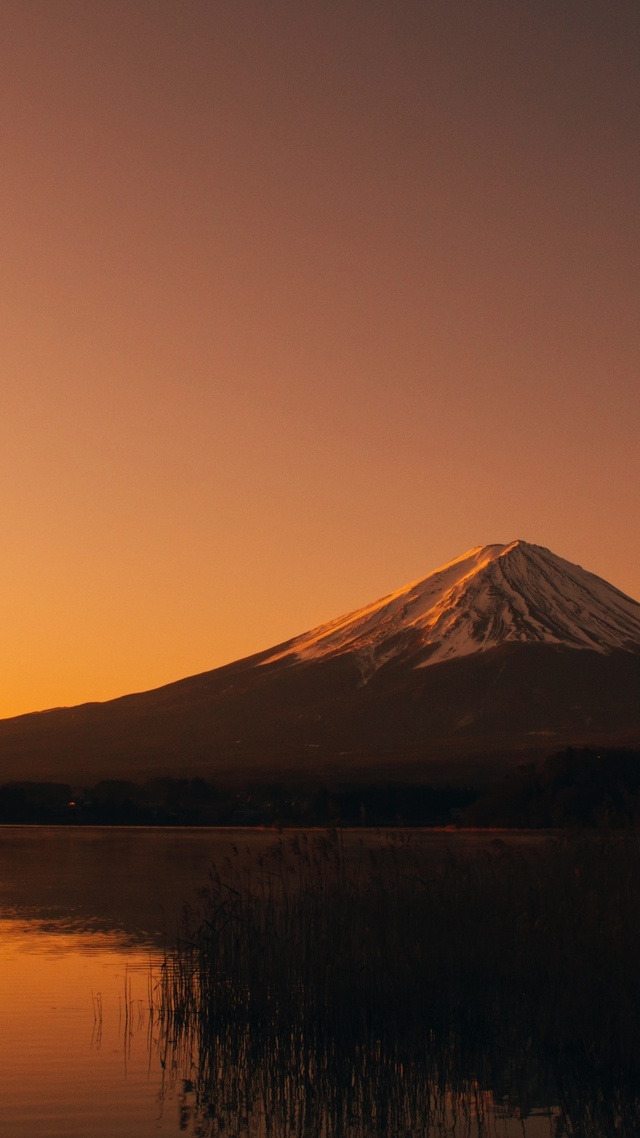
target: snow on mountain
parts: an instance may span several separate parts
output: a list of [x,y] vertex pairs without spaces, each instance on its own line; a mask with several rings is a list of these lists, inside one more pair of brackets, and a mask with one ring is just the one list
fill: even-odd
[[488,650],[506,642],[545,643],[607,654],[617,649],[640,652],[640,605],[600,578],[540,547],[521,541],[474,548],[419,581],[410,584],[357,611],[320,626],[288,643],[286,648],[262,661],[262,665],[290,657],[301,662],[349,653],[355,655],[365,679],[388,660],[403,653],[415,656],[414,665],[420,667]]

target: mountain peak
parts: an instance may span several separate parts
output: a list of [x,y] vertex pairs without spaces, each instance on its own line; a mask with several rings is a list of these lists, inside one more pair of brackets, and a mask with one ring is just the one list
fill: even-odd
[[536,757],[566,745],[638,746],[640,739],[640,605],[597,577],[540,546],[519,540],[475,547],[426,576],[365,607],[260,654],[153,690],[98,704],[34,714],[0,723],[0,766],[3,778],[86,783],[115,778],[194,777],[277,779],[367,779],[431,779],[431,762],[498,762],[497,758]]
[[301,662],[345,654],[353,654],[365,679],[393,657],[411,658],[417,668],[454,658],[489,650],[507,642],[542,643],[606,653],[616,650],[640,651],[640,605],[603,580],[542,547],[518,539],[511,542],[474,547],[417,582],[413,582],[371,604],[301,635],[264,660],[264,664],[288,658]]

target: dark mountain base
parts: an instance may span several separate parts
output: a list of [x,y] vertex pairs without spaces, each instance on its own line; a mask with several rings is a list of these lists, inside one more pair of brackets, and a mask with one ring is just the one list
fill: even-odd
[[0,722],[0,782],[16,779],[50,780],[89,785],[105,778],[141,781],[155,777],[195,777],[232,782],[283,778],[354,781],[476,781],[490,777],[505,765],[546,756],[567,746],[640,746],[640,656],[621,651],[608,656],[590,651],[510,643],[494,650],[419,669],[397,657],[363,683],[356,660],[348,655],[301,665],[285,661],[260,666],[273,651],[149,692],[127,696],[107,703],[52,710]]

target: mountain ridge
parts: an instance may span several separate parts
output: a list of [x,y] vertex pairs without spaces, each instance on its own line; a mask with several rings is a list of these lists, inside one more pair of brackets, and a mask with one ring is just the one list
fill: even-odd
[[[517,540],[508,544],[477,546],[420,579],[368,605],[291,640],[284,649],[266,657],[262,665],[293,656],[302,661],[345,652],[355,652],[369,673],[403,651],[404,644],[397,635],[415,628],[424,635],[419,650],[426,654],[415,666],[426,666],[512,641],[553,643],[602,652],[618,649],[640,650],[640,604],[602,579],[542,547]],[[582,619],[586,610],[590,619]]]
[[568,745],[640,746],[640,605],[600,578],[541,547],[519,541],[502,545],[478,546],[428,576],[350,614],[242,660],[147,691],[99,703],[33,713],[0,722],[0,780],[34,778],[86,783],[99,779],[197,775],[213,779],[277,778],[283,773],[298,779],[392,777],[428,778],[438,762],[452,773],[477,760],[486,764],[543,756]]

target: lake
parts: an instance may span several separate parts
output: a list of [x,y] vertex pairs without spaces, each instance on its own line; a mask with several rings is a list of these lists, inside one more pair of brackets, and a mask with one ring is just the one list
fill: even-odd
[[[211,863],[239,864],[274,844],[274,833],[251,830],[180,830],[176,829],[0,827],[0,1116],[3,1138],[175,1135],[330,1133],[336,1117],[317,1098],[313,1118],[300,1118],[295,1102],[286,1100],[291,1072],[279,1068],[277,1055],[267,1070],[259,1045],[253,1057],[265,1078],[282,1086],[282,1112],[266,1119],[257,1098],[235,1097],[241,1061],[244,1079],[253,1058],[247,1044],[221,1077],[226,1101],[203,1103],[197,1093],[204,1057],[198,1053],[197,1035],[186,1033],[182,1044],[171,1038],[158,1014],[158,979],[165,946],[173,943],[183,905],[197,903],[197,889],[206,883]],[[429,1104],[414,1103],[403,1123],[404,1135],[531,1138],[563,1134],[558,1110],[530,1085],[524,1052],[519,1065],[521,1086],[497,1088],[478,1084],[420,1090],[433,1098]],[[411,839],[442,857],[447,849],[488,849],[496,835],[421,832]],[[379,1133],[390,1132],[381,1104],[389,1092],[378,1080],[371,1088]],[[343,836],[355,859],[362,843],[375,845],[380,837],[360,831]],[[338,1128],[359,1135],[358,1119],[345,1117]],[[528,844],[541,839],[515,835],[507,841]]]

